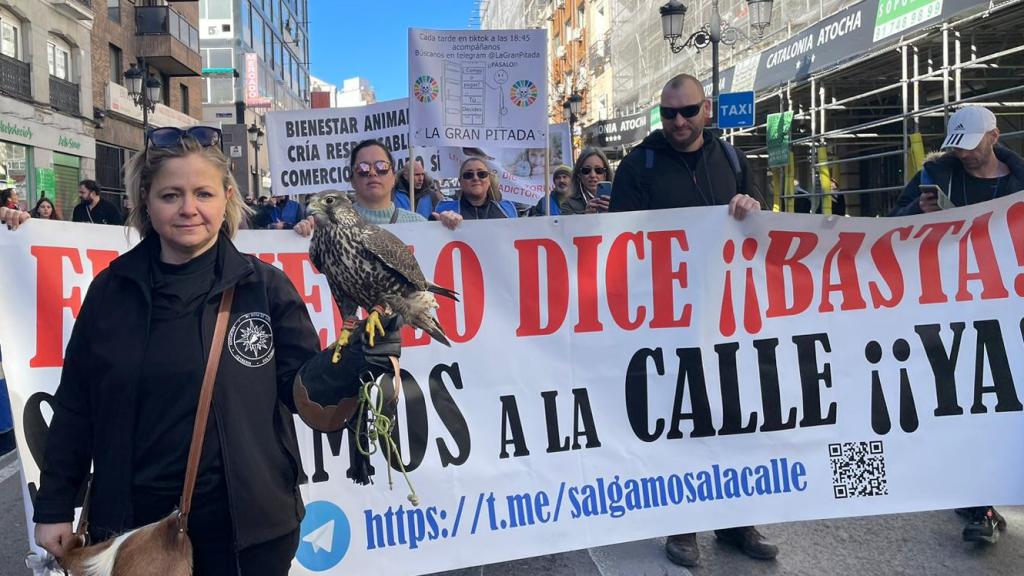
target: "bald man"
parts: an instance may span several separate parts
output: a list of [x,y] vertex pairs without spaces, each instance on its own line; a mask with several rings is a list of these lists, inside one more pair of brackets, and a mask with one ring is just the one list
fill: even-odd
[[[661,95],[662,128],[651,133],[622,160],[614,180],[610,208],[611,212],[702,206],[728,205],[731,214],[739,220],[760,209],[760,202],[753,197],[747,162],[743,154],[705,128],[711,111],[711,102],[706,98],[702,84],[692,76],[681,73],[666,84]],[[756,528],[747,526],[714,531],[719,539],[738,548],[750,558],[769,560],[777,556],[778,548],[763,537]],[[666,543],[666,555],[675,564],[690,567],[698,564],[700,555],[695,533],[668,536]]]
[[731,213],[738,219],[760,209],[760,202],[754,198],[746,159],[742,153],[707,130],[706,125],[711,113],[711,101],[706,98],[702,84],[693,76],[680,74],[670,80],[663,89],[661,99],[662,128],[651,133],[620,163],[614,182],[610,208],[611,212],[700,206],[729,205]]

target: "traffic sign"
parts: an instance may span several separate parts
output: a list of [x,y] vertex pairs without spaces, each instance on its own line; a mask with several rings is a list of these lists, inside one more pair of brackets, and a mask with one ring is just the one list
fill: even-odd
[[719,95],[718,112],[718,128],[737,128],[753,126],[755,119],[755,96],[753,91],[725,93]]

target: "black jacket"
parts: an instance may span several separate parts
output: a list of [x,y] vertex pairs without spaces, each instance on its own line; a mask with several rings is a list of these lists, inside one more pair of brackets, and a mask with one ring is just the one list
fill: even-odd
[[[237,549],[264,542],[295,530],[305,513],[298,489],[301,464],[293,421],[292,383],[299,368],[319,350],[319,341],[304,304],[284,273],[252,256],[240,254],[229,239],[220,237],[216,282],[202,310],[203,347],[210,349],[221,292],[233,285],[236,291],[213,399],[227,491]],[[68,344],[60,384],[56,392],[34,517],[36,523],[71,522],[76,494],[94,461],[94,478],[91,496],[90,531],[99,540],[133,527],[131,503],[133,436],[137,383],[146,346],[151,302],[152,243],[160,241],[154,233],[114,262],[91,283]],[[272,335],[272,348],[255,358],[247,358],[231,345],[231,328],[257,325],[268,316]]]
[[660,129],[650,134],[624,158],[617,168],[610,205],[611,212],[703,206],[728,204],[734,195],[741,193],[754,196],[746,159],[740,150],[735,150],[742,173],[736,173],[721,141],[708,130],[704,131],[703,155],[692,172],[679,153],[672,148]]
[[[941,188],[955,205],[962,206],[990,200],[990,197],[976,198],[966,194],[965,183],[965,172],[962,164],[953,153],[944,153],[926,161],[924,167],[933,183]],[[997,159],[1009,167],[1009,180],[1004,195],[1024,190],[1024,160],[1014,152],[998,144],[994,149]],[[898,198],[896,207],[890,212],[889,216],[904,216],[922,213],[918,200],[920,196],[921,173],[919,171],[908,184]]]
[[90,208],[87,204],[81,203],[75,205],[72,215],[72,222],[90,223],[112,225],[123,225],[123,220],[122,215],[115,205],[101,197],[95,208]]

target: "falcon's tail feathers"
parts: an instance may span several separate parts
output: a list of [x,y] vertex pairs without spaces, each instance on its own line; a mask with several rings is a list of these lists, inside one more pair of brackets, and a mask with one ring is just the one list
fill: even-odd
[[437,284],[428,283],[427,290],[430,292],[447,297],[457,302],[459,301],[458,293],[452,290],[436,285]]
[[434,340],[450,347],[452,346],[444,333],[442,328],[436,319],[431,318],[429,324],[425,326],[421,326]]

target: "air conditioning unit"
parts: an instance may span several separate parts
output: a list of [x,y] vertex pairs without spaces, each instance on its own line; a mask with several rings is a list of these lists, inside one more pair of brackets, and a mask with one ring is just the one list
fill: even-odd
[[558,58],[562,58],[566,55],[566,50],[564,45],[561,45],[556,48],[556,55]]

